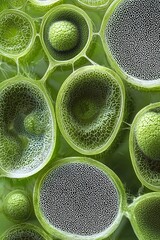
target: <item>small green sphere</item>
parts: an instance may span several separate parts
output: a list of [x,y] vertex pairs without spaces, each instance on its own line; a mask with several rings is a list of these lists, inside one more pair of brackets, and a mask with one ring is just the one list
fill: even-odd
[[61,20],[63,21],[58,21],[54,23],[50,26],[49,31],[48,38],[51,45],[56,51],[58,51],[62,52],[72,50],[77,45],[79,38],[79,34],[77,26],[73,23],[69,21],[65,20]]
[[24,127],[27,132],[31,134],[39,135],[43,133],[44,133],[45,129],[44,123],[42,122],[41,117],[38,113],[34,112],[31,113],[25,117],[24,122]]
[[29,197],[22,192],[20,191],[11,191],[6,197],[4,203],[4,211],[5,213],[8,217],[9,218],[14,221],[18,221],[21,222],[26,220],[29,218],[31,211],[31,205]]
[[147,112],[139,119],[137,123],[136,128],[135,134],[137,142],[139,147],[146,156],[153,160],[160,160],[160,114],[155,112]]

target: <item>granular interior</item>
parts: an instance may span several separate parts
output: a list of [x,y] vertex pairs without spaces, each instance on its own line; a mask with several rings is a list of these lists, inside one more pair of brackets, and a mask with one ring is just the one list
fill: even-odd
[[108,176],[102,171],[95,167],[88,164],[80,163],[70,163],[59,167],[56,169],[49,172],[43,180],[40,191],[40,208],[44,216],[50,224],[59,229],[73,234],[82,235],[90,235],[97,234],[105,230],[113,223],[117,216],[119,209],[119,196],[117,190],[115,186]]

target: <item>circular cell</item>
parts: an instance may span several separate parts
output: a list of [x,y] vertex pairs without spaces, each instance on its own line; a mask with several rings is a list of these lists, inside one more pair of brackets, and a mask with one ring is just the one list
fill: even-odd
[[137,198],[130,207],[129,212],[129,217],[131,221],[132,226],[137,236],[137,237],[141,236],[141,239],[150,240],[150,239],[159,240],[160,238],[160,229],[159,227],[160,217],[159,213],[160,209],[160,193],[159,193],[151,192],[153,193],[144,194],[144,195]]
[[1,237],[2,240],[47,240],[45,239],[50,240],[53,239],[49,237],[43,230],[36,226],[29,224],[19,224],[14,226],[4,233]]
[[4,175],[14,178],[25,177],[32,175],[41,169],[50,159],[54,150],[55,145],[56,129],[53,106],[43,86],[32,80],[25,79],[24,76],[6,81],[1,84],[0,97],[0,134],[1,138],[0,153],[0,167]]
[[11,220],[20,222],[24,221],[28,219],[31,213],[32,208],[30,199],[29,198],[25,193],[19,190],[16,190],[11,192],[5,197],[4,202],[4,211],[8,218],[12,219]]
[[132,1],[128,0],[116,0],[113,5],[112,4],[106,13],[103,21],[101,30],[102,32],[103,43],[109,60],[113,68],[122,76],[128,81],[133,84],[137,86],[146,87],[150,87],[157,86],[160,81],[160,65],[159,61],[160,57],[159,49],[160,43],[159,32],[160,34],[159,25],[160,14],[159,9],[159,0],[136,0]]
[[86,51],[89,46],[92,36],[92,26],[91,21],[85,12],[81,9],[75,6],[67,4],[63,4],[52,9],[46,14],[42,23],[40,36],[41,38],[42,44],[51,62],[52,61],[56,61],[60,62],[63,61],[72,61],[76,60],[82,55],[86,53]]
[[78,152],[89,155],[101,153],[108,148],[116,137],[122,122],[124,113],[125,95],[123,84],[117,75],[110,70],[99,66],[87,66],[89,67],[84,67],[71,74],[64,82],[59,91],[56,102],[56,114],[60,130],[68,143]]
[[35,212],[40,222],[48,232],[61,239],[87,239],[99,239],[101,237],[108,236],[118,225],[122,216],[122,197],[124,197],[122,189],[119,181],[113,172],[105,166],[91,159],[76,157],[78,158],[69,158],[61,160],[57,163],[40,177],[35,187],[34,194]]
[[160,190],[160,152],[159,148],[160,140],[159,142],[160,130],[160,103],[158,102],[149,105],[140,110],[135,117],[131,126],[130,136],[129,141],[129,146],[132,163],[137,176],[142,183],[144,185],[150,189],[156,191]]
[[0,38],[0,52],[7,55],[12,56],[19,56],[23,55],[27,52],[28,52],[34,42],[35,36],[35,28],[33,20],[26,14],[23,12],[16,10],[4,10],[0,15],[0,33],[1,31]]

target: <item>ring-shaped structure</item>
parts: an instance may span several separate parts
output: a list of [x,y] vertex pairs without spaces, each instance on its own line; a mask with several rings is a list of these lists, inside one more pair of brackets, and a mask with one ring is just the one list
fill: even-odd
[[1,236],[1,240],[15,240],[19,239],[32,240],[52,240],[52,238],[41,229],[38,227],[31,224],[19,224],[12,227],[8,230]]
[[18,178],[27,177],[36,173],[46,165],[51,158],[55,147],[56,135],[56,125],[53,106],[47,92],[42,84],[33,80],[27,79],[23,76],[19,76],[5,81],[1,83],[0,96],[0,136],[1,140],[0,151],[0,165],[1,173],[7,177]]
[[130,84],[137,88],[150,89],[156,89],[160,84],[160,78],[159,73],[160,69],[159,60],[160,57],[159,52],[159,47],[160,43],[159,36],[159,24],[158,24],[160,15],[157,1],[151,0],[137,0],[133,1],[127,0],[117,0],[112,3],[106,12],[106,13],[102,22],[100,34],[101,34],[103,45],[110,64],[115,71]]
[[[160,103],[158,102],[149,105],[140,110],[135,117],[132,123],[130,132],[129,141],[129,149],[133,167],[137,176],[142,183],[144,185],[148,188],[154,191],[160,191],[160,161],[157,157],[159,152],[159,145],[158,145],[160,130],[160,121],[157,120],[157,116],[160,120]],[[156,146],[158,147],[156,150]],[[151,156],[153,153],[153,157]],[[140,133],[142,136],[141,138]]]
[[123,215],[126,203],[125,193],[121,182],[114,172],[101,163],[89,158],[81,157],[72,157],[59,160],[54,165],[49,167],[37,180],[34,191],[34,206],[36,215],[39,221],[48,232],[59,239],[72,240],[70,239],[83,240],[102,239],[110,235],[118,226]]
[[[88,48],[91,41],[92,35],[92,24],[90,19],[86,13],[81,9],[73,5],[67,4],[63,4],[61,5],[56,7],[50,10],[45,16],[42,23],[41,27],[40,36],[42,44],[43,47],[50,60],[50,61],[57,62],[73,62],[86,53],[87,49]],[[63,28],[63,21],[67,21],[74,25],[77,29],[79,35],[78,38],[77,45],[73,47],[73,49],[66,51],[59,51],[55,50],[49,40],[49,34],[50,28],[54,23],[58,22],[62,22],[62,27],[59,27],[59,31],[60,35],[61,36],[65,35],[65,31]],[[59,45],[63,45],[63,37],[59,40]],[[64,45],[66,42],[65,40]]]
[[138,238],[142,240],[151,240],[149,239],[159,240],[160,238],[160,227],[159,229],[160,215],[159,213],[160,209],[160,193],[158,192],[151,192],[153,193],[148,193],[141,196],[134,200],[134,202],[129,206],[128,215],[132,225],[134,231]]
[[0,15],[0,33],[1,31],[0,38],[0,50],[1,54],[6,55],[13,58],[20,57],[26,54],[31,48],[34,43],[35,38],[36,34],[36,28],[33,19],[27,14],[19,10],[14,9],[10,9],[8,10],[2,11]]
[[55,4],[55,3],[61,1],[59,0],[29,0],[30,2],[38,6],[43,6],[43,7],[47,6],[51,6]]
[[96,8],[105,8],[110,4],[112,0],[77,0],[79,4],[81,4],[83,6],[95,9]]
[[99,66],[87,66],[77,70],[66,79],[59,90],[56,102],[56,115],[61,133],[73,149],[83,154],[89,155],[98,154],[108,149],[116,137],[122,123],[124,115],[125,101],[125,92],[123,84],[121,80],[112,70]]

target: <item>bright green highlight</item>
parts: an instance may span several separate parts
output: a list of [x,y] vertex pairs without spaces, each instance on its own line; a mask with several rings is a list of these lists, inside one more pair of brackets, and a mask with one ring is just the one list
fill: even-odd
[[5,199],[4,204],[4,211],[7,216],[12,220],[21,222],[27,220],[30,215],[31,211],[31,204],[29,198],[23,192],[19,191],[13,191],[9,193]]
[[155,112],[147,112],[141,117],[137,123],[135,133],[136,139],[139,147],[145,155],[153,160],[160,160],[160,114]]
[[61,21],[58,21],[52,24],[49,30],[49,34],[48,35],[49,41],[53,48],[57,51],[68,51],[72,50],[76,46],[78,42],[79,36],[78,27],[77,29],[76,25],[69,21],[65,20]]
[[24,121],[24,125],[25,129],[28,133],[33,134],[39,135],[45,132],[45,127],[43,123],[43,122],[40,121],[41,119],[38,113],[34,112],[30,114],[25,117]]

